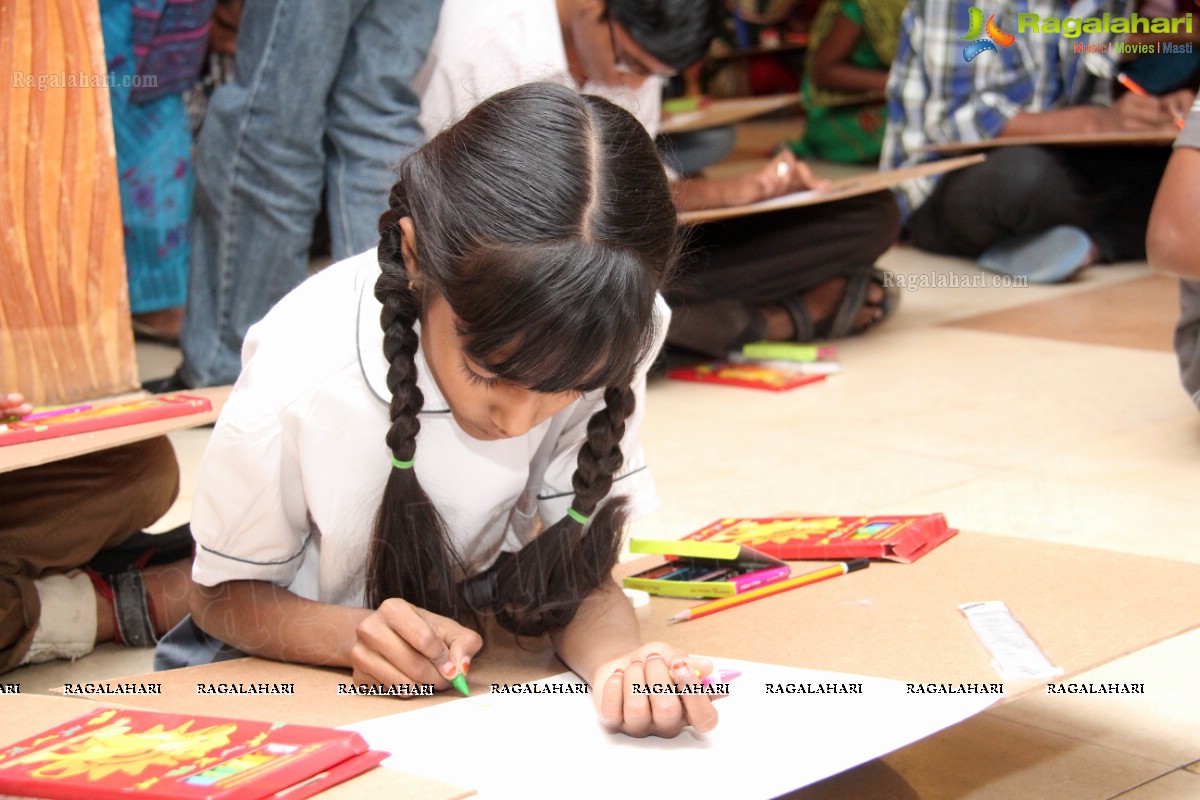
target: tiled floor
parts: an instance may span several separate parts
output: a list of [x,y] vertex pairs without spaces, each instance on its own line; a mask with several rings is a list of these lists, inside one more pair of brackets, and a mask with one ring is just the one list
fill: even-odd
[[[929,288],[906,292],[896,317],[868,336],[841,344],[844,372],[823,383],[781,395],[656,380],[650,388],[645,441],[664,508],[635,524],[635,535],[675,537],[719,516],[808,510],[827,512],[942,511],[960,528],[1197,562],[1195,492],[1200,456],[1200,415],[1181,391],[1167,337],[1177,312],[1171,283],[1150,277],[1144,263],[1091,269],[1069,286],[1022,288]],[[1200,635],[1199,630],[1112,662],[1078,680],[1145,682],[1147,694],[1133,698],[1090,697],[1032,698],[1012,702],[888,756],[885,761],[922,798],[1020,798],[1158,800],[1200,797]],[[978,275],[972,264],[897,247],[885,256],[884,266],[909,276]],[[191,430],[174,437],[184,472],[184,494],[161,528],[187,518],[195,467],[207,433]],[[149,655],[106,646],[87,659],[86,674],[93,679],[145,671]],[[29,692],[61,684],[84,667],[58,663],[12,674]],[[143,378],[168,373],[177,355],[163,348],[141,346]]]

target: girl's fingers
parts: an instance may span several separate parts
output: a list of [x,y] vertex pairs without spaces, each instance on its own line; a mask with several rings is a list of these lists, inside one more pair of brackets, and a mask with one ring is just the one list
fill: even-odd
[[384,685],[403,684],[409,684],[421,681],[414,681],[387,658],[371,647],[360,641],[353,646],[351,653],[351,658],[356,678],[361,674],[364,678],[361,682]]
[[[431,684],[442,690],[455,678],[469,668],[470,659],[482,648],[483,641],[479,634],[451,620],[416,607],[398,598],[390,598],[358,626],[356,649],[365,651],[360,659],[365,669],[392,682]],[[404,676],[402,681],[393,680],[391,676]]]
[[[713,705],[713,698],[705,694],[680,694],[679,698],[683,705],[683,718],[679,724],[680,729],[687,723],[699,733],[703,733],[716,727],[716,710]],[[679,658],[671,666],[671,677],[677,686],[697,685],[706,675],[713,673],[713,664],[705,658],[697,658],[694,662]]]
[[618,668],[610,675],[601,688],[600,718],[603,725],[611,731],[617,731],[621,730],[623,723],[624,671]]
[[819,178],[814,174],[808,164],[798,160],[794,168],[796,176],[793,182],[798,189],[819,189],[826,188],[829,184],[828,180]]
[[653,724],[653,719],[648,696],[641,693],[635,693],[634,687],[646,684],[644,665],[639,661],[634,661],[625,670],[621,696],[623,709],[622,716],[623,722],[621,729],[630,736],[643,737],[651,733]]
[[379,679],[369,672],[366,671],[359,666],[355,665],[352,671],[352,680],[355,684],[384,685]]
[[25,402],[23,395],[19,393],[10,393],[6,395],[0,395],[0,417],[17,416],[23,416],[32,412],[32,405]]
[[447,618],[434,615],[424,612],[431,617],[430,624],[447,648],[449,663],[453,665],[457,671],[468,672],[470,659],[482,649],[483,643],[482,637],[478,633]]
[[763,170],[760,176],[764,199],[802,190],[825,188],[830,183],[826,180],[816,177],[807,163],[798,159],[787,149],[778,154]]
[[694,675],[697,671],[699,674],[697,679],[700,680],[709,676],[713,673],[713,664],[709,659],[702,657],[689,655],[685,653],[680,653],[681,656],[692,670]]
[[393,598],[384,602],[377,611],[360,624],[357,632],[359,641],[365,644],[417,683],[432,683],[443,689],[458,672],[457,665],[452,663],[446,644],[432,626],[418,614],[412,604]]
[[670,691],[675,685],[669,665],[661,655],[656,653],[648,656],[644,664],[646,682],[653,691],[648,695],[653,721],[653,731],[659,735],[668,736],[675,736],[683,726],[683,709],[679,697]]

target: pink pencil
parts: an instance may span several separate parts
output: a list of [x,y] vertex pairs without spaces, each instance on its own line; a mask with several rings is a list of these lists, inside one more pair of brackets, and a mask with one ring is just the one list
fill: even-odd
[[64,408],[28,414],[21,418],[21,421],[28,421],[37,420],[65,415],[89,410],[93,407],[90,405],[81,405],[79,406]]

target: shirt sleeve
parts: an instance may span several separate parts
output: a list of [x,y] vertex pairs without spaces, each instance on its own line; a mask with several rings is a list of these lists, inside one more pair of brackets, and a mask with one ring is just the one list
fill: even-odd
[[1034,75],[1039,66],[1027,62],[1040,54],[1028,52],[1020,40],[1012,46],[985,53],[967,62],[961,32],[969,30],[971,3],[967,0],[955,0],[947,4],[948,24],[931,25],[926,18],[918,48],[928,86],[923,128],[927,142],[938,143],[981,141],[994,138],[1035,94]]
[[[1018,36],[1011,46],[985,51],[968,62],[963,35],[971,26],[972,0],[913,0],[902,17],[900,41],[887,88],[889,121],[881,157],[881,167],[895,169],[944,157],[926,149],[926,145],[985,141],[996,137],[1013,117],[1023,110],[1041,111],[1067,100],[1065,95],[1051,91],[1057,84],[1050,73],[1057,53],[1044,51],[1052,40],[1056,51],[1059,38]],[[897,196],[904,216],[917,208],[929,195],[937,178],[925,177],[897,186]]]
[[[192,578],[201,585],[212,586],[232,580],[260,580],[288,587],[301,567],[311,528],[295,438],[283,421],[270,376],[260,374],[251,358],[223,410],[201,462],[193,506],[192,529],[197,545]],[[255,349],[253,328],[247,340],[247,353]]]
[[1180,299],[1181,313],[1174,335],[1174,344],[1178,360],[1181,380],[1193,402],[1200,408],[1200,282],[1180,280]]
[[1175,140],[1174,147],[1190,147],[1200,149],[1200,98],[1197,98],[1188,115],[1184,129]]

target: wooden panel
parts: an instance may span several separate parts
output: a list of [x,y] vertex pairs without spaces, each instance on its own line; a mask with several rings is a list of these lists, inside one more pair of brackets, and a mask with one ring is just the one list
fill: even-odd
[[5,288],[0,294],[0,391],[21,391],[36,404],[62,403],[131,391],[137,387],[136,363],[130,324],[115,152],[99,12],[96,0],[0,0],[0,132],[0,268]]

